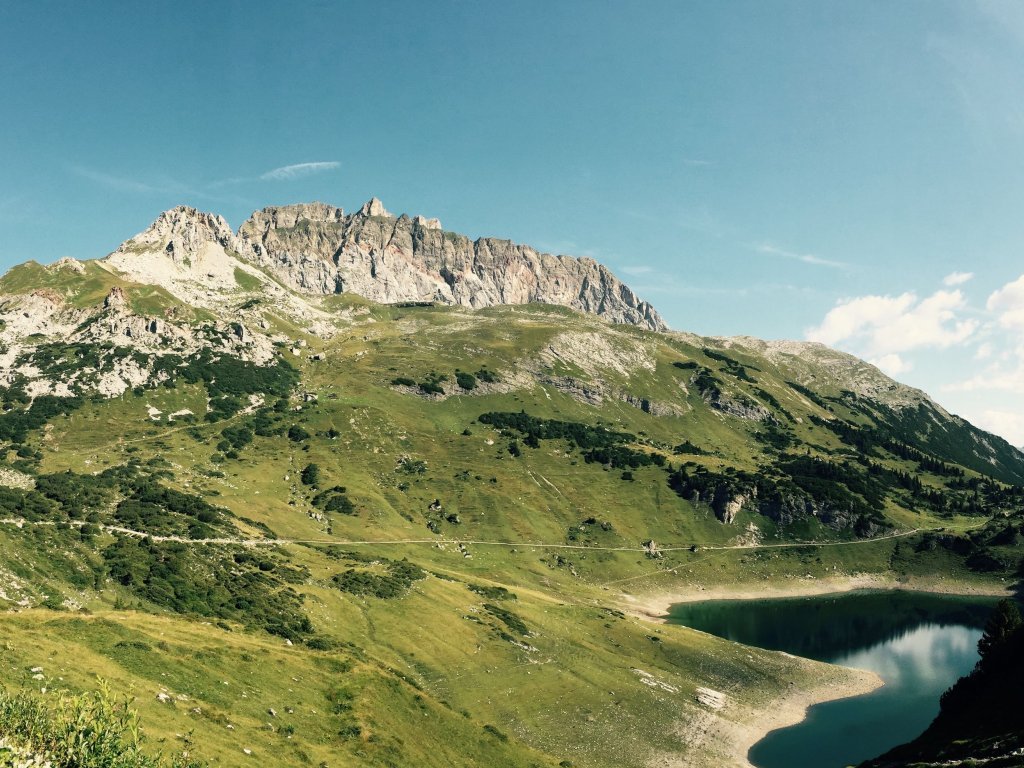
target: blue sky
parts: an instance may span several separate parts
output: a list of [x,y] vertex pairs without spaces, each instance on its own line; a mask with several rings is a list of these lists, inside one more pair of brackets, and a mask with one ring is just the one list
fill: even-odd
[[440,217],[448,230],[512,238],[551,251],[591,256],[605,262],[659,308],[673,327],[704,333],[818,339],[870,359],[973,421],[1024,445],[1024,280],[1024,214],[1024,3],[965,1],[588,2],[245,3],[7,3],[0,5],[0,264],[103,256],[168,208],[183,203],[221,213],[236,227],[257,207],[318,199],[352,209],[374,194],[392,210]]

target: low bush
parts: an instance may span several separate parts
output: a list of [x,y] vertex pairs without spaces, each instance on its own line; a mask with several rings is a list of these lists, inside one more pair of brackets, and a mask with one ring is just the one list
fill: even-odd
[[45,698],[33,693],[11,694],[0,689],[0,733],[4,736],[5,746],[0,748],[0,766],[48,764],[52,768],[202,768],[203,764],[183,754],[167,758],[150,755],[143,750],[144,738],[141,734],[138,715],[126,702],[115,702],[105,686],[96,691],[77,695],[58,695]]

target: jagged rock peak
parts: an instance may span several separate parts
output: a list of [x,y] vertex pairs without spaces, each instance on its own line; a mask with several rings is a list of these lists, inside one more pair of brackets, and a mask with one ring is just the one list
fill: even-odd
[[392,214],[385,209],[382,202],[377,197],[373,197],[360,208],[359,213],[364,216],[375,217],[383,217],[394,218]]
[[127,303],[126,297],[122,288],[118,286],[113,286],[104,300],[104,308],[108,309],[112,309],[124,307]]
[[343,209],[319,202],[279,206],[270,206],[253,213],[240,229],[239,235],[260,231],[264,232],[270,229],[289,229],[295,227],[302,221],[324,224],[336,224],[344,221],[346,217]]
[[661,331],[668,328],[655,309],[601,265],[591,259],[549,255],[504,239],[482,238],[475,241],[443,231],[439,219],[391,215],[375,197],[350,216],[322,204],[265,209],[256,213],[238,230],[239,254],[272,272],[283,283],[299,291],[317,294],[351,292],[376,302],[430,301],[476,308],[507,304],[546,303],[566,306],[619,322]]
[[442,226],[440,220],[436,218],[428,218],[421,215],[416,215],[413,220],[414,225],[431,230],[441,230]]
[[176,236],[186,241],[192,239],[212,240],[223,245],[228,244],[233,240],[234,234],[230,226],[222,216],[209,212],[203,212],[191,207],[182,205],[162,213],[148,229],[133,239],[137,241],[162,239],[171,236]]
[[71,271],[80,274],[85,274],[86,270],[84,265],[79,261],[71,257],[64,256],[46,268],[51,272],[56,272],[64,270]]
[[226,220],[220,215],[200,211],[188,206],[179,206],[162,213],[148,228],[122,244],[114,254],[134,253],[161,248],[176,264],[180,264],[201,250],[206,243],[214,243],[224,248],[236,249],[235,236]]
[[162,286],[190,302],[196,297],[190,293],[187,297],[172,287],[182,280],[193,282],[202,289],[235,287],[234,268],[239,262],[235,258],[241,246],[239,239],[222,216],[197,210],[188,206],[179,206],[163,213],[145,230],[126,241],[104,260],[106,266],[114,268],[132,280]]

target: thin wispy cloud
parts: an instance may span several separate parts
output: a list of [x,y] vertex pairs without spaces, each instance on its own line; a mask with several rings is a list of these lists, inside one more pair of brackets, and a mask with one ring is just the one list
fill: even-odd
[[948,287],[952,287],[961,285],[971,280],[974,276],[974,272],[964,272],[956,271],[946,276],[943,280],[943,284]]
[[176,198],[178,202],[188,199],[203,200],[212,203],[222,203],[251,205],[252,201],[233,195],[226,195],[215,191],[226,185],[206,182],[197,184],[186,183],[176,179],[164,176],[153,179],[135,178],[106,172],[80,165],[71,165],[67,166],[69,172],[113,191],[133,195],[151,195],[169,202],[166,198]]
[[36,207],[34,204],[28,201],[21,195],[12,195],[4,197],[0,197],[0,221],[7,224],[18,223],[29,220],[30,216],[34,215]]
[[847,268],[849,265],[843,262],[822,258],[816,255],[808,253],[799,253],[782,248],[769,243],[762,243],[755,246],[755,250],[760,253],[776,256],[817,266],[822,266],[841,269]]
[[275,168],[260,175],[260,180],[271,181],[291,180],[305,177],[316,174],[336,170],[342,165],[337,161],[319,161],[294,164]]
[[639,278],[634,282],[630,281],[630,287],[640,295],[703,296],[715,295],[741,298],[760,294],[777,295],[784,292],[793,294],[806,295],[816,292],[805,286],[781,283],[759,283],[751,285],[716,285],[692,283],[685,280],[680,280],[677,276],[656,270],[652,270]]
[[69,172],[112,190],[122,193],[196,198],[215,202],[251,205],[252,201],[234,194],[226,194],[224,190],[244,185],[267,181],[280,181],[298,179],[337,169],[341,164],[336,161],[326,161],[295,164],[272,169],[258,176],[239,176],[200,181],[192,185],[166,176],[155,179],[131,177],[103,171],[83,165],[67,165]]
[[82,166],[72,166],[71,170],[78,175],[114,190],[138,193],[152,193],[168,191],[160,187],[138,180],[106,173]]
[[693,207],[670,208],[655,212],[651,210],[625,209],[616,212],[635,220],[656,225],[660,228],[672,225],[688,230],[696,231],[718,236],[722,227],[718,215],[707,206],[701,205]]
[[619,271],[620,271],[624,274],[632,276],[638,276],[652,273],[654,270],[651,266],[643,265],[622,266]]

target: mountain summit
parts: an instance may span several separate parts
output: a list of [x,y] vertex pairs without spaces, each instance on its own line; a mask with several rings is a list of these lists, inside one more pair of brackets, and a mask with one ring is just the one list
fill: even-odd
[[289,288],[307,294],[353,293],[380,303],[429,302],[478,308],[509,304],[544,303],[561,305],[600,316],[607,320],[660,331],[669,328],[656,310],[602,265],[591,259],[552,255],[498,238],[470,238],[443,230],[439,219],[391,215],[378,198],[373,198],[349,216],[341,209],[318,202],[266,208],[252,214],[235,235],[221,217],[183,206],[164,213],[148,229],[125,242],[107,260],[112,266],[144,282],[159,284],[174,292],[173,284],[188,281],[223,287],[233,284],[233,269],[259,267]]

